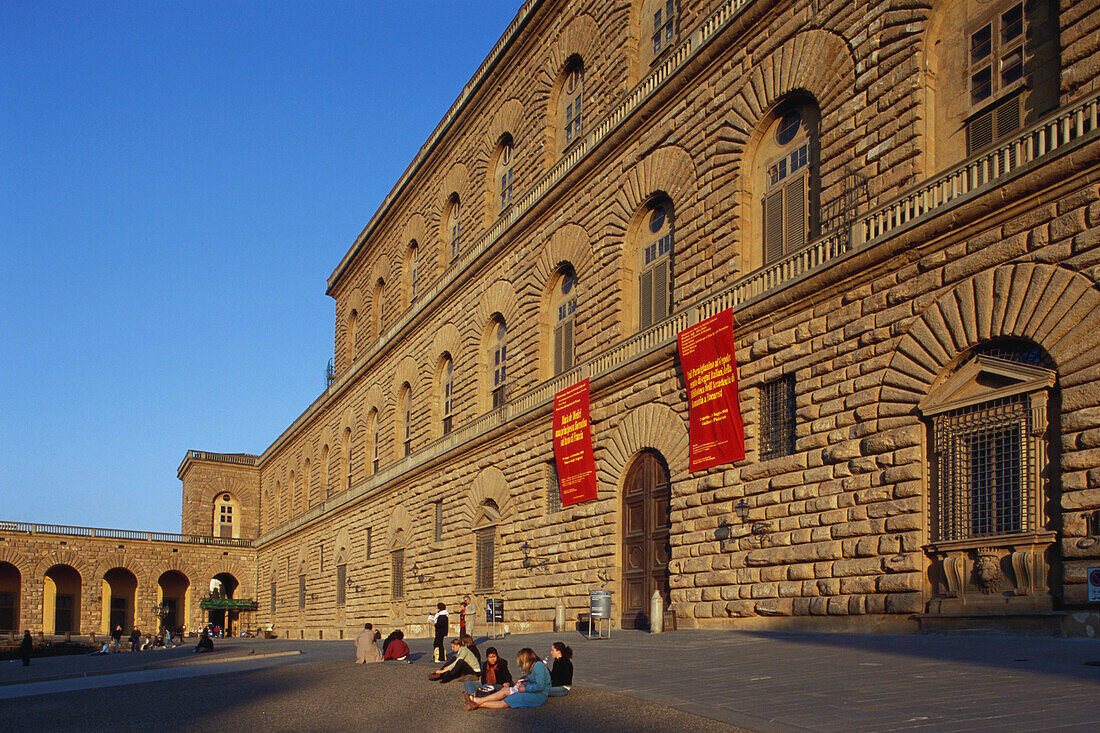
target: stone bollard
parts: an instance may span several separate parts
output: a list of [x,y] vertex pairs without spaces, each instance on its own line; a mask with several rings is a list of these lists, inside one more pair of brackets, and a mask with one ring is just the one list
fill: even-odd
[[565,606],[563,601],[559,599],[555,609],[554,630],[555,632],[560,634],[565,632]]
[[661,597],[660,592],[655,590],[650,599],[649,614],[650,633],[663,633],[663,600]]

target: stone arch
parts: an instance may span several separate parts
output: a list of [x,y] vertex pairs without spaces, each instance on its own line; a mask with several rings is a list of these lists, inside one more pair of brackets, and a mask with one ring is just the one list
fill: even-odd
[[583,61],[586,82],[585,105],[592,113],[589,119],[594,119],[602,113],[602,106],[596,102],[596,97],[589,92],[595,85],[587,81],[592,78],[593,63],[599,55],[598,45],[600,37],[598,24],[591,15],[584,13],[570,18],[549,47],[545,65],[542,71],[540,87],[544,90],[540,97],[546,100],[543,131],[545,136],[544,146],[549,164],[559,155],[558,135],[560,130],[560,122],[557,118],[556,110],[567,64],[572,57],[577,56]]
[[459,525],[473,529],[480,508],[488,499],[495,502],[500,511],[501,525],[511,516],[513,507],[505,475],[500,469],[494,466],[490,466],[481,470],[474,479],[467,494],[466,500],[461,507],[461,513],[458,518]]
[[520,314],[518,300],[514,287],[505,280],[497,280],[486,290],[479,301],[471,327],[476,338],[480,340],[481,331],[495,314],[500,314],[510,328],[515,328]]
[[[916,317],[900,340],[884,376],[879,401],[915,407],[949,365],[975,345],[996,337],[1013,337],[1027,339],[1041,346],[1054,362],[1061,382],[1069,388],[1093,378],[1100,360],[1100,345],[1093,336],[1100,328],[1100,296],[1095,281],[1081,274],[1053,265],[1025,263],[1004,265],[962,281],[942,294]],[[1082,371],[1093,375],[1084,379]]]
[[410,536],[412,527],[412,521],[407,509],[403,505],[399,505],[392,510],[389,517],[386,540],[386,550],[389,551],[395,544],[398,540],[398,533],[401,532],[407,543]]
[[505,133],[510,134],[519,145],[518,132],[524,120],[524,113],[523,106],[519,100],[513,97],[506,100],[497,107],[489,124],[488,135],[485,142],[490,153]]
[[[509,335],[506,342],[509,346],[507,350],[507,360],[510,365],[519,364],[520,356],[515,348],[519,331],[520,313],[518,300],[513,285],[499,279],[487,289],[480,300],[472,322],[466,337],[475,344],[476,386],[476,403],[480,411],[487,411],[491,408],[492,378],[488,341],[490,332],[494,330],[494,320],[498,314],[502,319]],[[507,369],[509,376],[507,382],[514,384],[514,366]]]
[[26,583],[31,576],[34,575],[34,568],[28,558],[15,550],[9,547],[0,546],[0,562],[6,562],[16,567],[22,577],[22,582]]
[[[484,168],[482,199],[482,225],[487,228],[494,222],[501,211],[497,198],[500,194],[497,178],[497,165],[500,153],[500,145],[505,136],[509,136],[514,156],[526,156],[525,142],[530,149],[532,140],[522,138],[520,131],[524,118],[522,105],[517,98],[509,98],[497,107],[490,122],[487,134],[481,143],[480,163]],[[523,170],[517,159],[512,157],[513,167],[518,170]],[[514,188],[522,191],[523,185],[520,181]]]
[[[583,227],[573,222],[560,227],[547,239],[532,266],[524,285],[524,290],[529,296],[525,298],[534,313],[538,327],[536,338],[538,369],[541,378],[547,378],[553,375],[553,360],[550,353],[555,322],[551,301],[553,287],[558,278],[559,269],[567,265],[573,270],[579,284],[578,299],[581,292],[594,293],[593,280],[597,269],[596,258],[591,238]],[[577,321],[582,321],[585,314],[582,309]]]
[[335,491],[331,475],[331,464],[337,455],[335,438],[332,425],[326,425],[321,432],[318,444],[320,448],[315,470],[319,472],[319,503],[325,502]]
[[597,459],[600,498],[610,498],[616,495],[625,479],[626,470],[635,456],[647,449],[652,449],[661,455],[666,462],[671,477],[684,476],[688,474],[689,441],[686,423],[682,417],[666,405],[658,403],[649,403],[631,410],[604,439],[597,441],[597,449],[603,453]]
[[108,553],[96,566],[92,580],[101,580],[108,571],[117,567],[131,572],[137,580],[139,588],[144,587],[150,583],[150,578],[146,575],[147,569],[142,567],[136,556],[132,556],[128,551],[115,549]]
[[415,242],[417,249],[417,264],[419,272],[419,279],[424,282],[430,282],[432,278],[427,275],[440,269],[435,257],[438,248],[430,246],[428,239],[428,225],[423,214],[416,212],[409,216],[402,230],[400,246],[401,262],[401,286],[406,308],[411,304],[411,291],[412,285],[408,254],[410,246]]
[[[363,295],[359,288],[355,288],[349,295],[344,303],[339,325],[344,343],[343,351],[341,355],[349,366],[354,362],[359,353],[358,344],[362,340],[363,326],[368,323]],[[355,343],[351,342],[353,330],[355,334]],[[352,313],[355,313],[354,328],[352,322]]]
[[404,383],[408,383],[415,395],[418,390],[418,366],[412,356],[407,356],[398,364],[394,374],[392,391],[396,399],[401,387]]
[[442,180],[439,203],[445,210],[448,197],[456,193],[464,203],[468,197],[469,178],[466,166],[460,162],[455,162]]
[[90,569],[82,554],[67,548],[60,550],[56,550],[46,553],[38,562],[33,573],[35,580],[40,580],[50,568],[56,565],[69,565],[80,574],[84,586],[89,585],[89,579],[95,577],[90,573]]
[[460,373],[459,366],[462,362],[461,353],[461,337],[457,328],[452,323],[446,323],[436,333],[433,339],[429,356],[433,361],[430,366],[431,370],[428,396],[429,418],[433,436],[442,435],[442,369],[444,365],[443,359],[445,354],[449,354],[451,359],[456,381]]
[[241,597],[253,596],[252,584],[253,572],[240,561],[227,557],[221,557],[208,565],[201,578],[204,594],[209,588],[210,580],[219,574],[225,573],[233,576],[237,581],[237,595]]
[[172,571],[178,572],[186,578],[192,585],[200,576],[196,568],[185,560],[178,553],[173,553],[171,557],[160,561],[152,567],[149,573],[150,583],[156,584],[164,573]]

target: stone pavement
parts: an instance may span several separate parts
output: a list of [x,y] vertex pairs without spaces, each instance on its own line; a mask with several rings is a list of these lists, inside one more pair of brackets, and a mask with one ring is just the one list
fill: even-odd
[[[845,731],[1100,730],[1100,641],[1035,637],[776,633],[683,630],[663,635],[617,630],[609,640],[588,641],[575,633],[518,635],[496,640],[478,640],[481,650],[493,644],[510,660],[522,646],[532,646],[541,656],[558,637],[574,648],[576,690],[568,698],[552,701],[540,714],[508,710],[510,729],[523,729],[529,721],[541,729],[568,730],[730,729],[686,716],[676,710],[755,731]],[[129,697],[163,700],[165,685],[179,693],[245,685],[249,691],[218,700],[219,720],[234,717],[245,730],[258,726],[265,709],[281,709],[279,720],[266,720],[265,727],[309,728],[293,716],[317,708],[295,698],[305,688],[340,701],[340,685],[369,678],[372,694],[397,684],[395,695],[371,700],[373,717],[407,704],[423,710],[423,724],[446,730],[468,718],[458,703],[458,689],[421,682],[430,666],[430,639],[410,640],[417,663],[351,668],[351,641],[239,640],[220,642],[215,656],[197,658],[185,649],[110,656],[35,660],[27,671],[16,662],[0,664],[0,720],[7,719],[6,709],[34,710],[36,727],[66,728],[64,721],[52,720],[50,710],[71,711]],[[324,707],[325,728],[354,727],[354,713],[334,702]],[[204,718],[185,715],[185,706],[178,729],[206,730]],[[497,729],[499,717],[478,718],[478,728]],[[352,699],[362,704],[364,689],[353,685]],[[468,715],[500,715],[481,710]]]

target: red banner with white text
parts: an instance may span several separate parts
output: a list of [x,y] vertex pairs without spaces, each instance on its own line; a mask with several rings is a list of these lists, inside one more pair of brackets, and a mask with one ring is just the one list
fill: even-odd
[[589,380],[586,379],[554,395],[553,428],[554,450],[563,507],[597,498],[597,484],[590,424],[590,399]]
[[679,333],[678,344],[681,364],[687,385],[689,404],[690,471],[695,471],[743,459],[745,455],[744,428],[738,400],[737,369],[734,347],[732,311],[727,309]]

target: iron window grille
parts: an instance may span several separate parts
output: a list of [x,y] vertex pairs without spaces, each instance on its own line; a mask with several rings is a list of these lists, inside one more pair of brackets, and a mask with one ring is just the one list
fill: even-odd
[[337,566],[337,574],[336,605],[341,607],[345,605],[346,601],[346,564],[341,564]]
[[561,497],[560,483],[555,460],[548,461],[548,471],[546,488],[547,496],[547,514],[559,513],[563,508]]
[[298,606],[299,610],[304,610],[306,606],[306,578],[304,574],[300,574],[298,578],[299,582],[298,601]]
[[434,502],[434,542],[441,542],[443,539],[443,533],[444,529],[443,520],[443,505],[442,501]]
[[404,597],[404,550],[400,549],[392,552],[391,557],[391,597],[395,599],[399,599]]
[[938,480],[934,522],[939,540],[945,541],[1034,531],[1033,497],[1028,489],[1028,480],[1033,465],[1032,412],[1027,395],[1017,395],[934,416],[933,427]]
[[791,455],[795,448],[795,412],[794,379],[793,374],[763,384],[761,388],[760,453],[762,460]]
[[476,576],[477,590],[493,589],[494,585],[495,534],[496,527],[487,527],[476,531],[476,551],[477,561]]

